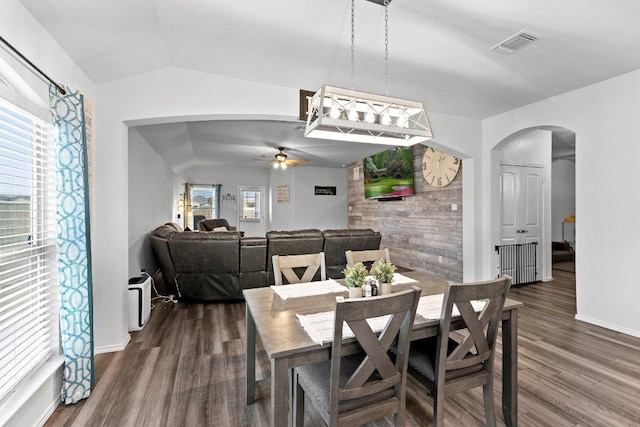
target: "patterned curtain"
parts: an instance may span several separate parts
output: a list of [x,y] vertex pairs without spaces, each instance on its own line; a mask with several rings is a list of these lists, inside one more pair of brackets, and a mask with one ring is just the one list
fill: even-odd
[[58,260],[60,303],[60,329],[62,346],[65,362],[62,397],[66,404],[75,403],[89,396],[94,380],[92,290],[92,284],[90,242],[87,134],[83,95],[67,89],[67,95],[61,95],[54,86],[50,86],[50,105],[54,118],[54,124],[57,130],[56,150],[57,168],[57,184]]
[[193,210],[191,198],[191,194],[192,184],[188,183],[185,183],[184,202],[184,222],[183,229],[187,230],[187,228],[191,229],[193,226]]

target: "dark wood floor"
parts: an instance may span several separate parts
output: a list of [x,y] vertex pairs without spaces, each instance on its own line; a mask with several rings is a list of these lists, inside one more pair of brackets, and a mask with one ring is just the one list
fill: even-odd
[[[45,426],[267,426],[270,396],[269,363],[263,351],[258,352],[258,387],[256,403],[247,407],[244,402],[244,304],[161,304],[156,306],[145,329],[133,334],[131,343],[121,352],[96,356],[97,383],[90,398],[79,404],[57,409]],[[525,302],[519,317],[519,422],[521,426],[617,426],[640,425],[640,340],[574,320],[575,308],[575,276],[572,272],[554,270],[555,281],[511,289],[510,297]],[[481,389],[447,398],[445,419],[448,426],[484,426]],[[432,425],[431,400],[415,382],[410,381],[407,402],[407,426]],[[305,425],[315,426],[323,425],[318,415],[307,408]],[[496,402],[500,401],[500,369],[496,370]],[[391,421],[383,420],[370,426],[392,426]],[[501,366],[500,353],[496,365]],[[499,413],[499,424],[504,425]]]

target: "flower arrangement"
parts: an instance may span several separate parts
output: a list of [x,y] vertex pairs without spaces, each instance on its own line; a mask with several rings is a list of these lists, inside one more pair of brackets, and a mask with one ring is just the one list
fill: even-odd
[[383,258],[374,263],[371,269],[371,275],[373,275],[380,284],[385,283],[392,283],[393,277],[394,272],[396,271],[396,267],[391,263],[387,263]]
[[359,262],[352,265],[347,265],[343,272],[347,286],[350,287],[362,287],[364,283],[367,272],[366,268],[362,262]]

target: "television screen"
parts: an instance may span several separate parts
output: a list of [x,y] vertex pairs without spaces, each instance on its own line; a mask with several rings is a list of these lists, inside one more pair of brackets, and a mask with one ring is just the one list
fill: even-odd
[[413,168],[412,147],[396,147],[368,157],[363,160],[364,176],[365,198],[377,198],[375,199],[414,195]]

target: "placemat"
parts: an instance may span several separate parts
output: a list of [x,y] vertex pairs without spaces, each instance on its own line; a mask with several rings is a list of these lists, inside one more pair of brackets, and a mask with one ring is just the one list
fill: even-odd
[[271,286],[274,292],[281,298],[285,300],[291,298],[296,298],[308,296],[319,295],[334,293],[346,292],[349,290],[344,286],[340,285],[337,281],[330,279],[328,280],[276,286]]
[[[334,329],[335,311],[329,311],[305,315],[297,314],[296,316],[306,332],[313,341],[320,345],[333,341],[334,333]],[[374,332],[379,332],[383,330],[389,320],[390,315],[383,316],[367,319],[367,322]],[[346,323],[343,326],[343,339],[355,337],[353,333]]]
[[[417,283],[417,280],[411,278],[398,273],[393,273],[392,285],[406,284],[409,283]],[[375,277],[370,275],[365,277],[367,280],[374,279]]]
[[[444,294],[435,294],[433,295],[422,296],[419,301],[416,313],[426,319],[431,320],[440,319],[442,308]],[[476,312],[482,311],[487,301],[483,300],[478,301],[471,301],[472,306]],[[452,317],[461,316],[458,308],[454,305],[452,312]]]

